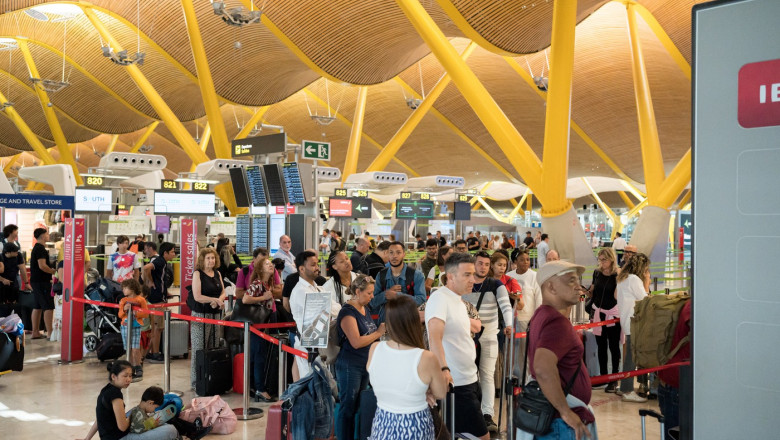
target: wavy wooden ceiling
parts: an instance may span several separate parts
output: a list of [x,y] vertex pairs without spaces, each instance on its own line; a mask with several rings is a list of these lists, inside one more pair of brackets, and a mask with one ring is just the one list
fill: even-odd
[[[444,72],[393,0],[301,0],[295,1],[268,0],[255,2],[265,15],[318,69],[348,84],[370,84],[358,169],[363,171],[411,113],[403,99],[412,95],[393,79],[397,76],[420,94],[429,92]],[[195,6],[217,92],[224,103],[222,111],[229,137],[235,136],[257,106],[272,105],[262,120],[284,126],[291,139],[326,139],[334,143],[332,166],[343,166],[357,92],[354,86],[325,82],[290,50],[268,27],[258,24],[237,28],[224,25],[206,0],[197,0]],[[35,21],[21,9],[55,1],[13,0],[0,17],[0,37],[26,36],[42,77],[60,78],[63,42],[69,59],[64,72],[72,85],[50,96],[67,139],[80,151],[80,163],[87,168],[99,159],[91,150],[104,151],[112,138],[101,133],[121,134],[115,151],[127,151],[157,115],[125,71],[102,56],[100,38],[84,15],[67,20],[67,41],[62,41],[65,24]],[[484,43],[467,62],[540,158],[544,134],[545,103],[496,52],[512,53],[520,67],[537,75],[547,70],[544,52],[550,43],[552,0],[421,0],[424,7],[460,52],[469,42],[462,36],[477,35]],[[572,118],[633,180],[643,181],[624,4],[602,0],[579,0]],[[429,113],[396,156],[419,175],[442,174],[464,175],[470,184],[510,178],[476,153],[470,143],[476,144],[518,180],[519,176],[455,86],[450,84]],[[204,108],[179,0],[140,1],[140,50],[147,54],[142,71],[195,138],[195,124],[205,125]],[[640,30],[667,172],[690,146],[690,84],[648,26],[640,19]],[[19,51],[0,52],[0,89],[48,148],[52,138]],[[701,0],[639,0],[653,14],[684,56],[690,60],[690,7]],[[94,0],[98,16],[129,53],[137,51],[136,2],[131,0]],[[572,131],[569,176],[617,175]],[[191,163],[162,123],[148,141],[153,153],[169,156],[169,175],[189,170]],[[0,116],[0,157],[31,149],[8,119]],[[327,114],[327,110],[303,89],[337,107],[342,118],[323,128],[309,119],[309,111]],[[410,172],[392,161],[388,171]],[[227,8],[240,6],[239,0],[227,0]],[[462,16],[455,20],[446,14],[454,10]],[[450,130],[449,122],[459,129],[463,137]]]

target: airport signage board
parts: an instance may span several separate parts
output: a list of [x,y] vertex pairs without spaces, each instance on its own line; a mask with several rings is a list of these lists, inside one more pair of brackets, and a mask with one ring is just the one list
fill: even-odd
[[248,156],[275,154],[280,154],[285,152],[287,144],[287,138],[286,133],[276,133],[272,134],[248,138],[238,139],[232,141],[232,148],[231,150],[233,158]]
[[396,201],[396,219],[433,219],[434,205],[433,201],[417,200],[406,200],[400,199]]
[[331,143],[329,142],[321,142],[302,140],[302,148],[303,158],[308,159],[330,161]]

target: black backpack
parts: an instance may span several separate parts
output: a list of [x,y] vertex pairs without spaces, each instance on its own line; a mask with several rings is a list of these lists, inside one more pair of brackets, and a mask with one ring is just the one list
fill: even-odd
[[[414,276],[416,270],[407,265],[405,271],[405,277],[406,285],[401,287],[406,290],[403,292],[409,295],[414,296]],[[387,278],[390,268],[385,268],[378,274],[378,278],[381,288],[384,289],[386,285]]]

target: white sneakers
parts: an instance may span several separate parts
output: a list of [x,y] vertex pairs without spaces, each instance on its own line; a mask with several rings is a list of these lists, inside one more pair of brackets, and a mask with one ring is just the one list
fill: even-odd
[[628,393],[624,393],[622,396],[622,401],[626,402],[643,403],[647,401],[647,399],[638,395],[635,391],[632,391]]

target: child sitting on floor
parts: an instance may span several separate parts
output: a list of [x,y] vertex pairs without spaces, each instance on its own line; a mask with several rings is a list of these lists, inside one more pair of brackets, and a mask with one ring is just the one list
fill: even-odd
[[199,440],[211,431],[212,427],[199,427],[198,424],[189,422],[178,417],[178,413],[181,408],[177,406],[173,401],[163,405],[165,401],[165,396],[162,389],[155,386],[146,389],[141,398],[141,402],[129,412],[128,417],[130,421],[130,433],[139,434],[152,430],[167,423],[174,426],[180,437],[185,436],[191,440]]

